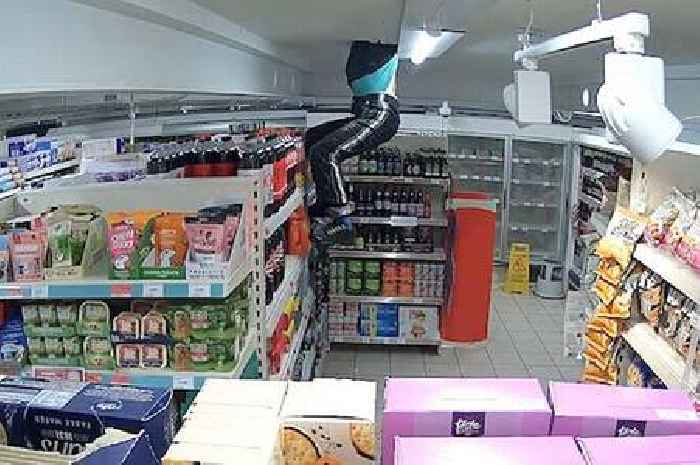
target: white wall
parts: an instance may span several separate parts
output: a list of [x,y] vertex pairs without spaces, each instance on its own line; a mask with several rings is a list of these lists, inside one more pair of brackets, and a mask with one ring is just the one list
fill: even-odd
[[254,53],[235,43],[224,43],[170,26],[67,0],[4,0],[0,9],[3,25],[0,29],[0,41],[3,45],[3,71],[0,75],[0,94],[60,91],[119,90],[238,94],[296,95],[300,93],[302,73],[297,69],[272,58],[271,54]]

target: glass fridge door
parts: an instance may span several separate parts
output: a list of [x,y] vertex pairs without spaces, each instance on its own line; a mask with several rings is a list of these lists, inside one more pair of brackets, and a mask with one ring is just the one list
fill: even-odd
[[567,146],[553,143],[519,140],[514,139],[512,143],[511,174],[508,192],[508,200],[507,254],[513,243],[526,243],[530,245],[532,261],[562,261],[562,218],[565,200],[564,172],[566,164]]
[[502,258],[502,214],[504,201],[505,157],[505,149],[506,139],[457,135],[449,135],[448,140],[448,158],[452,189],[457,192],[481,192],[490,194],[497,202],[497,225],[494,255],[497,260]]

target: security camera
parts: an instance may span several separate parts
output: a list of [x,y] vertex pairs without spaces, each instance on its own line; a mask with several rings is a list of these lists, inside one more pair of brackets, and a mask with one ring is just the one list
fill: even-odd
[[682,130],[682,123],[665,107],[664,72],[663,59],[631,54],[608,53],[605,58],[605,82],[599,90],[597,99],[598,107],[612,141],[620,143],[628,149],[633,157],[644,163],[650,163],[657,159],[676,141]]

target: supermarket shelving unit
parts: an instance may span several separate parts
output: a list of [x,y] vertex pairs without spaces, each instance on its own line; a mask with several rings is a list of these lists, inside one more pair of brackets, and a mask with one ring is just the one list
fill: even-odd
[[[294,294],[306,263],[305,258],[286,256],[287,266],[284,282],[276,292],[271,305],[265,306],[264,244],[265,238],[284,223],[295,209],[303,204],[303,196],[298,192],[291,196],[275,215],[264,219],[264,199],[270,197],[264,186],[261,175],[228,178],[147,180],[50,188],[19,193],[16,198],[17,210],[38,213],[53,205],[88,203],[107,211],[154,208],[173,211],[194,211],[213,202],[241,203],[244,207],[240,232],[245,238],[244,250],[232,258],[230,273],[224,280],[110,280],[105,276],[72,281],[46,281],[27,283],[5,283],[0,285],[0,298],[28,300],[67,299],[158,298],[197,299],[226,297],[250,275],[251,276],[249,334],[238,363],[232,372],[180,372],[168,369],[116,369],[112,371],[89,370],[78,367],[27,367],[28,374],[34,374],[34,368],[80,372],[86,380],[189,390],[198,390],[207,378],[270,378],[267,354],[268,336],[288,299]],[[304,311],[280,377],[288,377],[300,347],[309,317],[313,295],[306,297]]]
[[[351,221],[357,225],[386,225],[394,227],[423,227],[444,228],[448,226],[448,221],[444,211],[446,196],[451,184],[450,178],[438,178],[383,175],[343,174],[344,181],[356,184],[368,183],[370,184],[414,187],[426,187],[430,197],[432,214],[431,218],[422,218],[403,216],[380,217],[372,216],[352,216]],[[331,259],[356,259],[435,262],[447,262],[447,256],[445,250],[438,248],[429,253],[370,250],[358,250],[349,247],[331,249],[328,254]],[[346,295],[330,294],[330,301],[357,304],[393,304],[434,306],[440,308],[445,302],[444,297],[395,297],[360,295]],[[419,339],[413,340],[399,337],[331,336],[328,341],[339,344],[399,345],[439,347],[440,343],[439,337],[435,340]],[[393,139],[386,145],[399,147],[402,152],[420,147],[431,146],[444,149],[446,138],[441,136],[419,136],[408,134]]]
[[[700,379],[700,373],[694,368],[695,362],[695,355],[698,344],[698,334],[700,330],[700,321],[695,321],[695,331],[690,341],[689,355],[686,359],[679,353],[662,337],[656,333],[650,325],[644,322],[638,322],[622,335],[632,347],[667,386],[684,390],[699,399],[698,390]],[[696,303],[700,303],[700,273],[683,263],[671,254],[667,252],[645,244],[638,244],[635,252],[634,257],[663,278],[667,282]]]

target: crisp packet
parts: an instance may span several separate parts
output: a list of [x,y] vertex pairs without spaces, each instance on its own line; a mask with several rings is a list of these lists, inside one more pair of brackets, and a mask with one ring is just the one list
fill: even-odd
[[619,284],[623,276],[625,270],[616,260],[608,258],[601,260],[596,271],[597,275],[605,280],[609,283],[615,285]]
[[655,247],[660,246],[663,242],[671,227],[678,216],[679,212],[678,205],[683,194],[675,188],[662,202],[651,215],[644,231],[644,236],[647,243]]
[[608,318],[596,316],[589,321],[587,326],[593,331],[603,333],[612,338],[618,337],[620,333],[619,323],[617,319]]
[[618,292],[618,288],[602,279],[598,279],[595,284],[594,291],[600,299],[606,306],[611,304]]
[[636,242],[639,240],[643,233],[646,223],[645,219],[623,208],[618,208],[615,213],[608,227],[605,237],[599,242],[597,250],[598,255],[604,259],[614,259],[623,269],[627,269],[630,263]]

